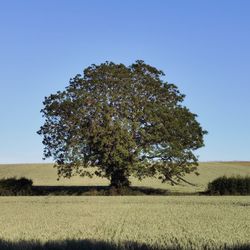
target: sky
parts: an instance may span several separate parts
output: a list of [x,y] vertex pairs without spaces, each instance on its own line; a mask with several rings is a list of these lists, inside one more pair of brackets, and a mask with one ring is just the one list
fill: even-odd
[[[198,114],[198,120],[208,133],[205,137],[205,147],[196,152],[200,161],[245,161],[250,160],[250,17],[250,0],[211,0],[207,1],[181,0],[128,0],[124,1],[110,0],[71,0],[50,0],[36,1],[0,0],[0,163],[30,163],[43,162],[43,151],[42,138],[36,132],[43,123],[41,112],[44,97],[63,89],[68,85],[70,78],[82,73],[83,69],[92,64],[97,64],[107,61],[129,65],[139,58],[165,72],[165,78],[168,82],[176,84],[182,93],[186,94],[185,105],[194,113]],[[52,162],[51,158],[44,162]]]

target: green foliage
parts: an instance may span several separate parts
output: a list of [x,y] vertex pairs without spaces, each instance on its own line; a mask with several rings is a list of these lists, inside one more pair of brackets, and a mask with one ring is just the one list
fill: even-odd
[[[45,98],[44,107],[41,111],[45,119],[45,123],[37,133],[43,136],[44,152],[44,157],[53,157],[56,162],[59,177],[70,177],[74,175],[78,175],[91,177],[96,176],[108,178],[114,187],[129,186],[129,176],[133,175],[140,180],[148,176],[160,178],[162,182],[169,181],[174,185],[184,180],[183,175],[196,171],[197,159],[193,151],[203,146],[203,135],[207,134],[196,120],[196,115],[192,113],[182,104],[184,97],[175,85],[162,80],[163,72],[141,61],[137,61],[128,67],[122,64],[116,64],[109,62],[98,65],[92,65],[84,70],[83,76],[77,75],[71,80],[69,85],[64,91],[60,91]],[[89,167],[97,167],[96,171],[89,171]]]
[[32,187],[33,183],[32,180],[24,178],[24,177],[18,179],[14,177],[13,178],[1,179],[0,180],[0,195],[6,196],[13,195],[31,195],[32,193]]
[[250,177],[244,177],[238,176],[228,177],[224,176],[216,179],[210,183],[208,185],[208,193],[212,194],[227,195],[249,195],[250,193]]

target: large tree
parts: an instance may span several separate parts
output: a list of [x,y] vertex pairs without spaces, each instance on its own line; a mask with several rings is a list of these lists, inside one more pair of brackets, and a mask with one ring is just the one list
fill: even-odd
[[44,125],[37,132],[43,136],[44,152],[45,158],[53,157],[56,163],[59,177],[70,177],[77,174],[91,177],[95,175],[110,179],[111,186],[120,187],[130,185],[129,177],[134,176],[141,179],[149,176],[159,178],[164,182],[169,181],[173,184],[177,184],[181,181],[185,181],[184,174],[196,172],[198,160],[193,151],[203,146],[203,136],[206,132],[201,127],[196,119],[196,115],[192,113],[182,104],[184,97],[175,85],[162,80],[164,73],[156,68],[146,64],[142,61],[137,61],[128,67],[122,64],[115,64],[111,62],[106,62],[99,65],[92,65],[84,70],[83,75],[77,75],[72,79],[64,91],[60,91],[45,98],[44,107],[41,111],[45,119]]

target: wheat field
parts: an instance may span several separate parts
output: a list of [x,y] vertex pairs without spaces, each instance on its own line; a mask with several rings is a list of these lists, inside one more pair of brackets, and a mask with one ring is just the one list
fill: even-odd
[[167,247],[175,249],[223,249],[232,246],[250,246],[250,197],[203,197],[199,196],[159,197],[146,196],[142,197],[0,197],[1,212],[0,217],[0,238],[10,242],[27,241],[38,241],[42,244],[51,241],[59,242],[68,239],[79,241],[88,240],[111,243],[121,248],[127,242],[138,244],[144,244],[150,249],[163,249]]
[[[15,250],[19,249],[26,250],[40,250],[103,249],[111,249],[115,250],[122,249],[152,250],[175,249],[242,249],[250,249],[250,196],[197,196],[190,195],[186,196],[38,196],[0,197],[0,250]],[[190,193],[205,190],[207,183],[220,175],[250,175],[250,163],[237,163],[202,163],[199,167],[201,175],[197,177],[189,175],[188,179],[196,184],[196,187],[183,185],[179,187],[172,187],[166,184],[162,184],[153,179],[147,179],[141,182],[132,179],[133,185],[167,189],[173,191]],[[23,176],[33,179],[35,185],[57,185],[73,186],[83,185],[90,186],[109,184],[106,180],[96,178],[92,179],[76,177],[72,179],[56,181],[57,175],[51,164],[20,164],[18,165],[0,165],[0,178],[14,176],[18,177]]]

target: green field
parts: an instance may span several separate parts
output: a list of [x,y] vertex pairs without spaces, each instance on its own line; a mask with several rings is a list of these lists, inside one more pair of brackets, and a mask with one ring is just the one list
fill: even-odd
[[[62,196],[0,197],[0,250],[19,249],[28,250],[53,249],[132,249],[144,250],[161,249],[250,249],[250,196],[194,196],[187,196],[97,196],[93,197],[87,196]],[[177,192],[185,192],[190,193],[204,190],[208,182],[222,175],[250,175],[250,163],[202,163],[199,168],[201,175],[197,177],[191,176],[187,179],[195,183],[196,187],[188,186],[172,187],[166,184],[161,184],[156,180],[148,179],[141,182],[132,179],[133,185],[167,189]],[[107,181],[103,179],[92,179],[76,177],[70,180],[64,180],[56,181],[56,170],[49,164],[28,164],[26,165],[0,165],[0,178],[14,176],[18,177],[23,176],[33,179],[34,185],[51,186],[59,185],[72,186],[83,185],[87,186],[108,185]]]

